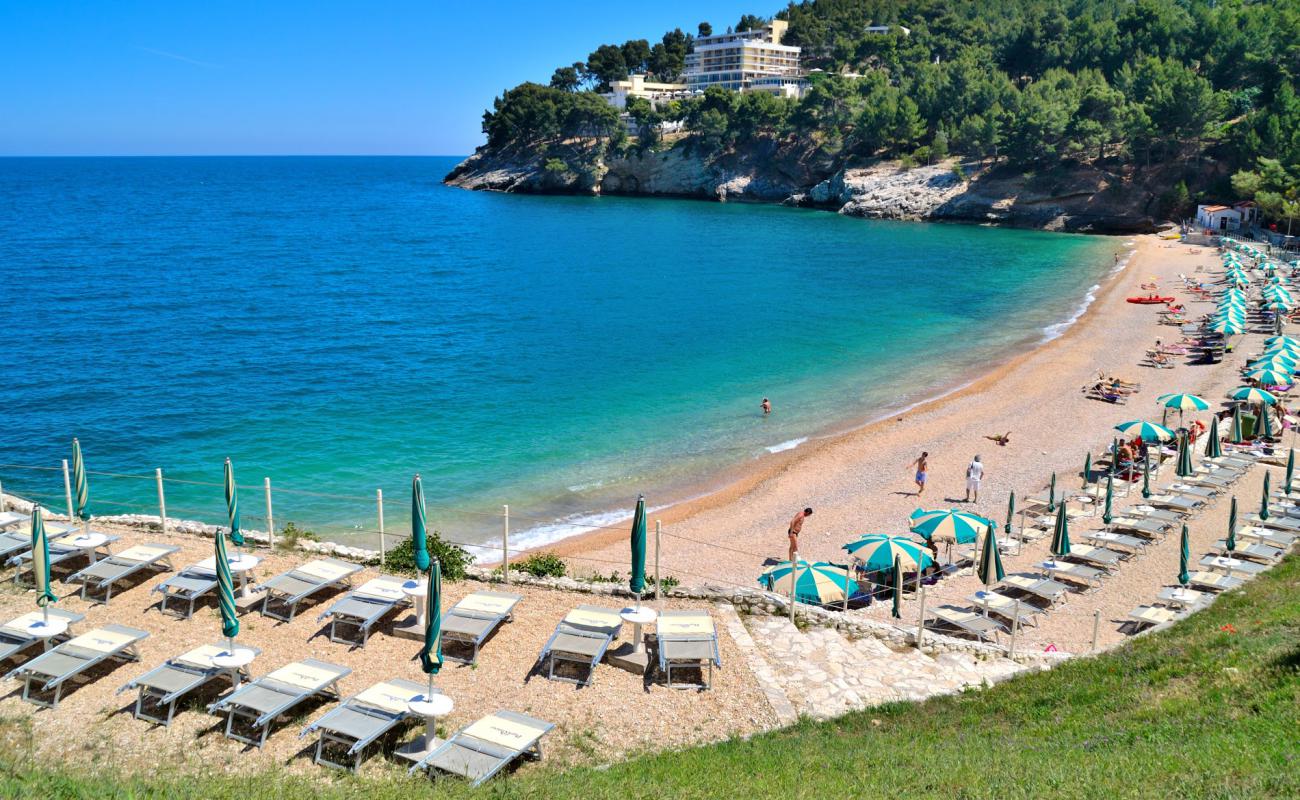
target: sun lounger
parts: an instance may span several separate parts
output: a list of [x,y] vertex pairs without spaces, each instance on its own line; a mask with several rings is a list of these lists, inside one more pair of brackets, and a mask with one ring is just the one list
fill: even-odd
[[[42,640],[34,636],[27,630],[28,626],[44,619],[44,611],[34,611],[22,615],[9,621],[0,627],[0,662],[16,656]],[[55,608],[48,608],[48,615],[53,620],[61,620],[69,627],[84,620],[84,615]],[[69,630],[65,635],[71,635]],[[46,642],[53,641],[46,638]]]
[[[52,567],[63,562],[83,557],[88,558],[92,563],[99,558],[110,555],[109,546],[119,540],[119,536],[93,533],[88,540],[80,530],[72,530],[56,538],[48,539],[49,557],[48,563]],[[13,579],[16,585],[21,583],[21,576],[30,570],[31,556],[29,535],[24,549],[9,559],[8,564],[16,567]],[[47,525],[47,535],[53,535]]]
[[[560,622],[540,653],[538,659],[538,667],[548,666],[548,679],[566,681],[588,686],[593,680],[596,665],[602,660],[606,651],[621,630],[622,620],[617,611],[611,609],[588,605],[580,605]],[[575,664],[587,669],[587,679],[556,676],[555,669],[557,662],[566,662]]]
[[[134,546],[98,561],[68,577],[66,582],[82,582],[81,599],[107,604],[111,598],[114,585],[147,570],[172,571],[170,556],[179,551],[180,547],[155,544]],[[103,600],[89,594],[93,592],[103,592]]]
[[1077,543],[1072,546],[1070,554],[1066,557],[1107,569],[1112,569],[1119,565],[1122,557],[1121,553],[1111,550],[1086,544]]
[[1222,573],[1203,571],[1196,571],[1189,574],[1189,584],[1194,587],[1219,592],[1240,588],[1245,584],[1245,580],[1238,577],[1232,577]]
[[1162,589],[1157,599],[1169,606],[1192,609],[1198,609],[1207,605],[1212,601],[1214,594],[1208,592],[1191,589],[1180,586],[1169,586]]
[[[1246,558],[1263,563],[1272,564],[1282,557],[1285,551],[1262,544],[1237,541],[1235,549],[1231,553],[1231,557]],[[1227,550],[1226,540],[1222,539],[1215,542],[1215,547],[1226,554]]]
[[1209,499],[1218,495],[1223,489],[1223,487],[1214,482],[1206,480],[1210,485],[1202,486],[1195,486],[1190,484],[1202,479],[1192,478],[1186,478],[1187,483],[1175,483],[1168,487],[1169,491],[1192,497],[1200,497],[1205,499]]
[[946,626],[972,635],[980,640],[993,641],[997,633],[1007,630],[1002,624],[980,614],[970,610],[940,607],[932,612],[936,620],[941,623],[940,627]]
[[1205,500],[1201,498],[1196,498],[1178,494],[1154,495],[1146,500],[1152,505],[1188,511],[1195,511],[1205,504]]
[[[977,611],[995,614],[1009,621],[1018,620],[1020,626],[1037,624],[1036,614],[1041,613],[1041,609],[1028,603],[1000,594],[995,591],[986,591],[980,590],[972,594],[968,599]],[[1017,606],[1019,606],[1019,612],[1017,616]]]
[[1206,555],[1199,560],[1199,565],[1208,569],[1221,571],[1230,575],[1243,575],[1254,577],[1265,571],[1268,566],[1236,558],[1211,555]]
[[21,523],[25,520],[29,520],[31,515],[14,511],[0,512],[0,531]]
[[[196,603],[205,595],[216,590],[217,578],[214,570],[210,569],[202,563],[187,566],[182,571],[156,586],[150,591],[162,593],[159,609],[164,613],[173,614],[182,619],[188,619],[193,615]],[[183,612],[168,608],[169,603],[182,608]]]
[[1164,522],[1171,526],[1178,524],[1185,520],[1186,515],[1180,512],[1166,509],[1158,509],[1152,506],[1138,505],[1129,510],[1128,514],[1133,517]]
[[[444,645],[444,658],[470,664],[476,663],[480,647],[495,631],[499,625],[511,619],[514,607],[523,599],[522,595],[492,591],[478,591],[468,595],[447,611],[443,618],[442,632]],[[454,653],[452,649],[445,648],[449,644],[462,645],[470,648],[471,652],[468,658]]]
[[1083,533],[1082,538],[1090,543],[1098,546],[1111,548],[1118,547],[1124,548],[1133,553],[1141,552],[1150,542],[1144,538],[1106,531],[1092,531]]
[[1247,517],[1247,521],[1253,525],[1260,526],[1282,530],[1291,533],[1300,533],[1300,519],[1290,517],[1285,515],[1271,514],[1268,520],[1261,519],[1258,514],[1252,514]]
[[1016,574],[1018,575],[1007,575],[1000,585],[1010,587],[1030,595],[1043,599],[1051,605],[1068,598],[1069,588],[1064,584],[1051,580],[1033,576]]
[[1136,629],[1170,623],[1180,618],[1186,614],[1162,607],[1143,605],[1129,612],[1128,618],[1136,623]]
[[263,615],[286,622],[292,621],[299,603],[313,594],[329,589],[350,586],[351,578],[364,568],[360,565],[338,559],[324,558],[314,560],[270,579],[258,586],[257,590],[266,592],[261,611]]
[[1147,519],[1142,519],[1134,517],[1118,517],[1113,519],[1111,525],[1111,529],[1132,531],[1147,535],[1153,538],[1158,538],[1167,535],[1169,523],[1163,520]]
[[1042,567],[1046,570],[1048,577],[1053,579],[1062,578],[1090,589],[1099,587],[1102,579],[1106,574],[1103,570],[1081,564],[1059,560],[1043,562]]
[[[132,661],[139,660],[138,643],[149,636],[148,632],[116,624],[109,624],[73,638],[59,645],[10,672],[6,677],[24,680],[22,699],[42,707],[57,708],[64,688],[76,678],[97,665],[113,660]],[[53,696],[47,699],[39,695],[53,691]]]
[[410,768],[410,772],[420,769],[432,769],[461,776],[471,781],[471,787],[477,787],[520,758],[540,759],[542,754],[540,744],[541,738],[554,728],[553,724],[523,714],[500,710],[461,729]]
[[[659,670],[664,674],[668,688],[711,688],[713,667],[722,667],[715,625],[707,611],[699,610],[663,611],[657,620],[656,633]],[[698,669],[702,680],[698,683],[673,683],[673,669]]]
[[[161,665],[130,681],[118,690],[118,694],[134,689],[139,691],[132,715],[138,719],[168,727],[173,719],[177,703],[182,697],[226,676],[235,679],[231,671],[217,666],[213,663],[214,657],[230,652],[227,643],[202,646],[170,659]],[[241,645],[236,649],[248,649],[260,655],[260,648]],[[247,671],[241,668],[238,673],[240,678],[247,678]]]
[[1237,534],[1238,539],[1245,539],[1254,541],[1283,550],[1288,550],[1296,543],[1297,536],[1280,531],[1270,531],[1259,527],[1247,526],[1238,529]]
[[[352,672],[349,668],[313,659],[305,659],[284,666],[242,687],[208,706],[208,712],[214,714],[227,712],[226,737],[261,748],[264,744],[275,719],[306,700],[318,696],[339,698],[338,682]],[[248,721],[253,736],[246,736],[233,730],[237,720]]]
[[[381,575],[350,591],[318,616],[318,621],[330,618],[328,637],[330,641],[365,646],[373,626],[390,613],[403,606],[411,604],[403,589],[404,579],[391,576]],[[354,628],[359,639],[351,639],[339,636],[339,625],[345,629]]]
[[[363,691],[345,698],[339,705],[306,727],[299,738],[318,732],[318,738],[314,759],[314,763],[355,772],[359,767],[366,748],[398,728],[410,715],[408,703],[426,694],[427,687],[405,679],[395,678],[377,683]],[[326,747],[339,746],[345,748],[349,762],[335,762],[326,757]]]

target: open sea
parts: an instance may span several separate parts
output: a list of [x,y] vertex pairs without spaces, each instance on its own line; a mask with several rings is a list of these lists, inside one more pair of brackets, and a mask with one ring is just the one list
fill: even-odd
[[[423,474],[431,525],[458,542],[500,537],[502,503],[511,507],[512,542],[526,547],[628,517],[639,492],[653,508],[704,491],[725,471],[952,390],[988,366],[1059,333],[1078,315],[1122,246],[1121,240],[972,226],[866,221],[776,206],[633,198],[543,197],[469,192],[440,185],[456,158],[0,158],[0,363],[0,478],[4,488],[64,509],[61,463],[76,435],[86,452],[92,514],[157,513],[154,468],[164,468],[169,516],[224,522],[223,459],[234,461],[246,527],[262,527],[264,477],[272,479],[276,527],[291,521],[336,539],[371,545],[377,524],[375,490],[384,490],[388,531],[407,531],[412,473]],[[775,405],[769,419],[759,409],[763,396]]]

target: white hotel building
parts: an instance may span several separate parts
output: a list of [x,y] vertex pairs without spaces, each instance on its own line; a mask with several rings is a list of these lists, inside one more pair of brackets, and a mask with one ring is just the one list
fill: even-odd
[[693,51],[686,55],[683,80],[690,91],[702,91],[712,85],[738,91],[764,91],[798,97],[806,85],[800,71],[800,48],[780,43],[789,25],[785,20],[773,20],[763,29],[699,37],[694,40]]

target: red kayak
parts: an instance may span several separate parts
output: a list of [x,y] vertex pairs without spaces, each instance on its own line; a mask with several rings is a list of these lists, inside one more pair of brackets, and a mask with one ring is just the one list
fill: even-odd
[[1167,297],[1148,296],[1144,297],[1132,297],[1126,298],[1128,303],[1139,304],[1166,304],[1174,301],[1176,298],[1171,296]]

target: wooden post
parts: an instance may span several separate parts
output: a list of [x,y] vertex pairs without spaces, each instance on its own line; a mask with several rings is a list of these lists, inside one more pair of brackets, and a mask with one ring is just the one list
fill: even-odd
[[156,468],[155,472],[158,500],[159,515],[162,532],[165,535],[168,529],[164,487],[163,472],[161,468]]
[[660,563],[661,541],[661,521],[656,518],[655,525],[655,540],[654,563],[656,587],[656,606],[658,611],[662,614],[663,596],[663,592],[662,575]]
[[917,649],[920,650],[923,642],[925,607],[926,602],[925,589],[923,585],[920,590],[919,605],[919,612],[916,642]]
[[274,528],[271,483],[269,477],[264,477],[264,484],[268,539],[268,545],[274,549]]
[[382,489],[376,489],[380,559],[381,568],[385,566],[386,558],[385,550],[386,552],[384,525],[383,496]]
[[503,504],[503,521],[502,544],[503,555],[502,564],[502,574],[504,583],[509,585],[510,581],[509,570],[509,508],[508,504]]
[[1096,651],[1097,647],[1097,641],[1099,633],[1099,629],[1101,614],[1100,608],[1094,612],[1094,621],[1091,646],[1090,651]]
[[62,468],[65,487],[65,491],[67,506],[68,520],[70,525],[75,522],[74,510],[68,461],[65,458],[62,462]]

